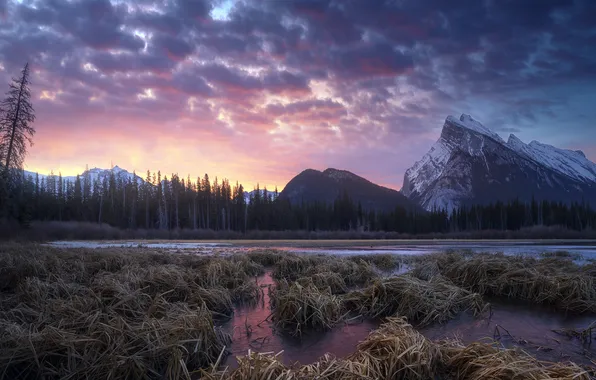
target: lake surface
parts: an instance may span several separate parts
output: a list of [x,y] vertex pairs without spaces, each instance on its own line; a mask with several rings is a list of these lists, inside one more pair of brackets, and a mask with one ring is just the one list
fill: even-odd
[[347,255],[364,254],[379,254],[418,255],[450,250],[468,250],[474,252],[502,252],[509,255],[538,255],[545,252],[565,251],[580,255],[585,259],[596,259],[596,241],[554,241],[550,242],[540,241],[452,241],[433,240],[435,241],[392,241],[388,242],[380,241],[294,241],[214,242],[120,241],[60,241],[48,243],[49,245],[66,248],[111,248],[115,247],[146,248],[173,250],[190,250],[200,254],[223,253],[227,250],[238,252],[259,247],[264,247],[299,253]]

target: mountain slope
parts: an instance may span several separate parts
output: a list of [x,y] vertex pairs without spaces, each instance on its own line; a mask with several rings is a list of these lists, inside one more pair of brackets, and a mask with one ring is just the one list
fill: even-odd
[[360,202],[364,210],[393,210],[397,205],[412,210],[421,210],[418,206],[410,201],[398,191],[377,185],[348,171],[329,168],[322,172],[312,169],[308,169],[295,176],[285,187],[279,195],[279,199],[287,199],[294,204],[317,201],[321,202],[332,203],[345,191],[354,202]]
[[410,199],[428,210],[435,208],[445,208],[450,211],[459,205],[478,203],[483,204],[499,200],[506,201],[518,198],[526,201],[534,197],[540,200],[553,200],[565,202],[586,200],[596,202],[596,165],[588,160],[582,152],[560,149],[534,141],[526,145],[512,134],[507,142],[468,115],[462,115],[459,120],[451,116],[446,118],[440,138],[426,154],[405,173],[402,193]]
[[[101,183],[105,177],[109,177],[112,172],[116,178],[116,179],[131,180],[135,179],[140,184],[144,182],[143,178],[117,166],[115,166],[111,169],[107,169],[93,168],[85,171],[79,175],[82,184],[86,175],[92,186],[98,179]],[[35,181],[36,176],[39,175],[39,180],[46,179],[51,176],[28,171],[24,171],[25,177],[28,177]],[[63,176],[62,179],[66,182],[75,182],[77,176]],[[55,174],[53,176],[57,179],[59,175]]]

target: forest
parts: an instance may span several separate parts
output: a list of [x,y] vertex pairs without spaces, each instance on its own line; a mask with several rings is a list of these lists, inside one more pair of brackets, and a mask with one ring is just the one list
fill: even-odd
[[227,179],[219,180],[216,176],[212,182],[208,175],[194,180],[173,174],[169,178],[158,173],[147,172],[144,180],[118,176],[113,172],[108,176],[91,179],[87,170],[84,175],[76,177],[75,181],[68,181],[59,176],[51,175],[47,177],[20,175],[11,190],[9,216],[26,228],[32,221],[72,221],[102,223],[123,229],[200,230],[248,232],[254,231],[382,231],[412,234],[443,233],[486,230],[513,231],[532,226],[557,226],[576,231],[592,230],[596,222],[596,212],[587,204],[539,201],[524,202],[517,200],[465,207],[452,210],[438,210],[413,212],[403,208],[379,211],[365,210],[344,192],[331,204],[314,202],[293,205],[278,196],[277,189],[273,192],[257,188],[246,199],[244,187],[236,182],[233,186]]

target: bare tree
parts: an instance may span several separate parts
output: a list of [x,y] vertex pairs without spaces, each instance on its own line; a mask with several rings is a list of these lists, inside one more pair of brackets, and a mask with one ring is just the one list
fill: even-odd
[[21,168],[27,152],[27,147],[33,144],[33,136],[36,130],[31,126],[35,119],[34,111],[31,101],[31,95],[29,87],[29,65],[27,63],[22,70],[20,77],[12,79],[6,97],[0,104],[0,140],[0,155],[4,162],[4,170],[7,175],[9,168]]

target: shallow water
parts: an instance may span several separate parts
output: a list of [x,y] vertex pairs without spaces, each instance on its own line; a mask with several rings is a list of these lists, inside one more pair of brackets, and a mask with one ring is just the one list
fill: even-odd
[[257,242],[248,244],[224,242],[159,242],[153,243],[145,241],[113,241],[109,242],[95,241],[58,241],[47,243],[53,246],[65,248],[111,248],[115,247],[167,249],[178,250],[193,250],[197,253],[208,254],[217,249],[232,249],[236,251],[248,250],[259,246],[291,252],[300,253],[346,255],[369,254],[418,255],[450,250],[468,250],[474,252],[502,252],[509,255],[516,255],[520,254],[536,256],[544,252],[567,251],[571,253],[580,255],[585,259],[596,259],[596,242],[591,241],[568,243],[546,244],[533,241],[487,241],[483,242],[473,241],[446,241],[439,240],[419,243],[409,241],[397,242],[386,245],[379,245],[379,241],[366,242],[360,241],[351,246],[347,246],[341,242],[330,242],[320,241],[319,247],[307,247],[313,241],[297,242],[287,244],[283,242]]
[[286,247],[274,247],[288,252],[303,253],[345,255],[377,254],[414,255],[420,255],[451,250],[466,250],[477,253],[484,252],[494,253],[501,252],[507,255],[522,255],[537,256],[546,252],[566,251],[572,254],[576,254],[581,256],[585,259],[596,259],[596,244],[592,243],[588,244],[537,244],[529,242],[505,242],[500,242],[480,243],[462,242],[430,244],[404,244],[370,247],[336,247],[314,248]]
[[[492,318],[478,319],[467,313],[462,313],[459,317],[444,324],[433,325],[417,329],[430,340],[438,340],[457,337],[465,343],[494,339],[505,347],[519,347],[542,360],[555,361],[571,360],[579,364],[591,365],[591,360],[596,360],[596,330],[591,347],[576,339],[557,334],[553,330],[569,328],[585,328],[596,319],[596,315],[566,316],[562,313],[547,308],[514,301],[497,299],[490,300],[492,307]],[[246,355],[248,351],[277,353],[283,351],[279,357],[286,364],[296,363],[311,364],[327,353],[343,358],[355,351],[358,344],[367,337],[370,332],[379,326],[380,321],[360,321],[349,324],[343,324],[329,331],[321,332],[312,332],[299,339],[275,330],[272,323],[268,318],[270,314],[269,297],[267,287],[275,284],[269,273],[258,278],[258,283],[264,288],[263,298],[257,306],[238,307],[231,319],[223,324],[224,329],[233,335],[233,340],[229,350],[231,354],[226,359],[222,366],[237,367],[236,357]],[[498,331],[500,336],[494,334]]]
[[552,330],[569,329],[580,329],[585,328],[596,320],[596,315],[570,316],[546,307],[533,305],[518,301],[498,299],[500,300],[490,300],[492,307],[492,318],[478,319],[467,313],[463,313],[459,317],[444,324],[427,326],[418,330],[428,338],[434,340],[457,338],[467,344],[473,342],[494,340],[506,348],[519,347],[530,354],[542,360],[553,361],[561,361],[570,360],[580,364],[590,365],[592,360],[596,360],[596,330],[591,343],[582,343],[578,338],[571,338],[563,334],[557,333]]
[[271,312],[269,304],[269,296],[267,287],[275,283],[269,273],[258,278],[258,282],[264,288],[263,298],[259,304],[252,307],[248,306],[238,307],[230,321],[226,322],[223,326],[226,331],[233,335],[232,343],[229,348],[230,354],[222,366],[237,367],[236,357],[246,355],[249,350],[256,352],[271,352],[276,354],[283,351],[278,358],[288,365],[297,362],[307,364],[314,362],[326,353],[331,353],[339,357],[346,356],[355,350],[358,343],[367,337],[370,331],[378,327],[378,323],[366,322],[351,324],[346,324],[336,327],[332,331],[308,333],[299,338],[275,330],[273,324],[268,318]]

